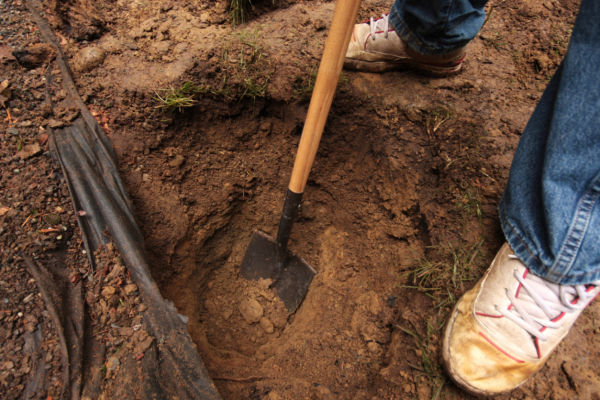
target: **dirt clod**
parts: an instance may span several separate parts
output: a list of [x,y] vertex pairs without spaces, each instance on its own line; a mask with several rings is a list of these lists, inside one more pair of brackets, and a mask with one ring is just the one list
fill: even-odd
[[124,291],[127,296],[131,296],[137,294],[138,288],[136,284],[129,284],[124,287]]
[[99,47],[94,46],[90,46],[83,49],[78,52],[75,57],[73,61],[75,70],[83,73],[92,71],[103,63],[106,56],[104,51]]
[[249,300],[242,300],[239,306],[239,310],[242,315],[244,319],[248,324],[252,324],[260,321],[260,320],[263,315],[263,307],[254,298]]
[[274,327],[271,321],[268,319],[264,317],[262,317],[259,322],[260,326],[265,332],[269,334],[274,332]]
[[27,68],[35,68],[45,63],[52,61],[56,55],[57,51],[56,47],[47,43],[38,43],[20,50],[14,51],[13,54],[16,58],[18,63]]
[[111,286],[106,286],[108,287],[103,288],[101,292],[102,296],[108,300],[112,298],[116,292],[116,290],[115,288]]
[[23,159],[27,159],[31,157],[35,156],[41,153],[42,149],[38,143],[32,143],[34,144],[24,146],[21,151],[18,152],[19,156]]
[[179,167],[184,163],[185,159],[183,156],[179,155],[176,155],[169,163],[170,166],[175,168]]

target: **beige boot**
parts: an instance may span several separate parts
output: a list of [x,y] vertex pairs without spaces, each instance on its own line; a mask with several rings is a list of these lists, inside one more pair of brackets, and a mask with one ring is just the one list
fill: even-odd
[[551,353],[566,335],[582,311],[600,291],[600,280],[588,285],[565,286],[552,283],[536,276],[515,256],[509,245],[505,244],[500,250],[487,273],[476,286],[464,295],[455,306],[444,330],[442,353],[443,364],[448,374],[460,387],[474,395],[492,396],[513,390],[523,383],[543,366]]
[[388,15],[384,14],[382,18],[355,25],[346,56],[344,67],[348,69],[369,72],[383,72],[396,69],[408,69],[413,68],[425,74],[439,76],[447,76],[459,72],[466,54],[466,46],[447,55],[423,55],[415,51],[401,39],[389,24]]

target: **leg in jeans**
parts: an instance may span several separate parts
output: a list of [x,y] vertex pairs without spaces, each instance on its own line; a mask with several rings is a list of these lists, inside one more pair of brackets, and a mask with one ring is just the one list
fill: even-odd
[[489,396],[513,390],[541,369],[583,310],[600,292],[600,78],[596,70],[600,62],[600,24],[596,21],[600,11],[600,3],[596,0],[583,0],[565,59],[550,82],[525,129],[514,157],[507,186],[500,205],[500,218],[508,243],[502,247],[485,276],[457,302],[447,322],[443,337],[442,354],[443,364],[450,377],[462,388],[476,395]]
[[488,0],[396,0],[393,5],[389,17],[390,23],[399,36],[415,50],[421,54],[430,55],[441,55],[450,53],[464,47],[477,35],[485,20],[485,13],[484,8]]
[[509,243],[517,255],[535,274],[553,282],[571,285],[589,283],[600,279],[600,75],[597,68],[600,63],[600,25],[597,19],[600,14],[600,1],[583,1],[573,32],[566,57],[552,79],[526,127],[514,157],[507,186],[500,207],[502,227]]

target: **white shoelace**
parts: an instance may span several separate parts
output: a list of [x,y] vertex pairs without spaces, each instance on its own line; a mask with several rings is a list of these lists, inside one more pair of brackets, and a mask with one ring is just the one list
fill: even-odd
[[382,14],[382,18],[375,21],[373,17],[370,18],[371,37],[374,42],[376,36],[375,33],[377,32],[378,28],[384,32],[384,38],[386,38],[387,40],[389,28],[389,15],[385,14]]
[[[585,285],[579,285],[569,286],[551,283],[529,272],[525,279],[515,268],[514,275],[521,285],[517,299],[510,289],[506,289],[506,294],[512,304],[512,310],[503,309],[496,305],[497,311],[532,335],[543,341],[547,341],[547,337],[540,329],[544,327],[558,329],[564,324],[551,321],[563,313],[571,313],[584,307],[596,294],[596,289],[587,293]],[[600,281],[595,281],[591,285],[600,286]],[[519,259],[514,255],[508,255],[512,259]]]

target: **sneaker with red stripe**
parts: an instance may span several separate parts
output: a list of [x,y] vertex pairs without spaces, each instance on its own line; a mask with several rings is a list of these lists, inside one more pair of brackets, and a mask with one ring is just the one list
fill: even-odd
[[389,24],[388,15],[384,14],[381,18],[376,20],[372,18],[364,23],[355,25],[344,63],[346,69],[368,72],[383,72],[398,69],[415,69],[420,72],[428,75],[441,76],[449,76],[459,72],[466,55],[466,46],[447,55],[423,55],[414,50],[403,41]]
[[582,311],[600,291],[600,280],[588,285],[566,286],[552,283],[533,274],[514,254],[509,245],[505,244],[500,250],[487,273],[476,286],[464,295],[455,306],[444,330],[442,351],[443,365],[450,377],[466,391],[478,396],[491,396],[511,391],[523,383],[543,366],[552,352],[567,334]]

